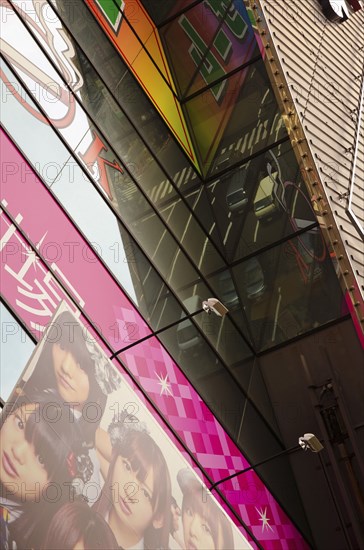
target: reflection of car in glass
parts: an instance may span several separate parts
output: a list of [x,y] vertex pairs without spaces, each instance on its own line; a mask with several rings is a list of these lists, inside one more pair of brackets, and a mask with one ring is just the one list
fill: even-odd
[[243,271],[241,285],[245,293],[246,297],[250,300],[254,300],[260,298],[264,292],[266,288],[263,271],[259,262],[256,258],[251,258],[242,264]]
[[248,202],[248,195],[246,187],[247,182],[247,178],[249,163],[244,166],[236,170],[233,174],[228,185],[226,196],[227,205],[230,211],[237,214],[243,212]]
[[274,171],[273,173],[263,178],[259,183],[257,191],[253,201],[254,213],[259,220],[265,221],[269,221],[280,211],[280,204],[277,198],[277,192],[278,184],[277,179],[278,173]]
[[[194,348],[202,343],[202,337],[191,320],[187,319],[178,324],[177,329],[177,340],[179,348],[183,351],[187,351]],[[198,296],[193,296],[183,301],[183,303],[188,312],[192,313],[202,308],[202,299]],[[182,313],[181,318],[187,317],[185,313]]]
[[269,222],[276,215],[285,209],[285,204],[284,187],[281,178],[281,172],[278,160],[272,151],[268,151],[266,158],[265,156],[266,165],[264,170],[265,176],[260,179],[256,193],[253,202],[253,207],[255,215],[259,220]]
[[219,278],[219,283],[221,298],[222,303],[230,310],[236,309],[239,305],[239,300],[233,280],[229,271],[224,271]]

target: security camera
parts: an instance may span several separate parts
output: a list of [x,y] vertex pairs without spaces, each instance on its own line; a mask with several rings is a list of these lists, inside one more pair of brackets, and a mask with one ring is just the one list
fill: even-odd
[[214,298],[209,298],[209,299],[203,302],[202,305],[203,309],[208,313],[214,312],[217,316],[221,316],[222,317],[228,313],[228,310],[218,299]]
[[299,444],[305,451],[309,449],[313,452],[317,453],[323,450],[323,446],[315,435],[311,433],[307,433],[303,435],[305,436],[299,437]]

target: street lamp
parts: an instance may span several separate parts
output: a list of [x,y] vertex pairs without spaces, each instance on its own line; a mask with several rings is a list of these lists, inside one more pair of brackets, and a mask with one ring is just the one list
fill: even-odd
[[238,471],[231,475],[221,479],[216,482],[210,486],[209,490],[210,492],[214,489],[220,484],[224,482],[232,479],[269,462],[274,459],[284,455],[288,454],[297,450],[301,448],[305,451],[309,449],[313,452],[317,453],[323,450],[324,447],[315,435],[311,433],[307,433],[298,438],[298,444],[288,449],[282,451],[253,465]]
[[228,309],[216,298],[209,298],[202,302],[202,307],[198,310],[191,313],[173,322],[166,326],[155,331],[136,341],[131,343],[116,351],[110,356],[110,360],[114,359],[118,354],[127,350],[147,340],[152,337],[157,335],[177,325],[186,320],[188,320],[193,317],[200,313],[205,312],[209,314],[213,313],[220,317],[224,316],[228,313]]

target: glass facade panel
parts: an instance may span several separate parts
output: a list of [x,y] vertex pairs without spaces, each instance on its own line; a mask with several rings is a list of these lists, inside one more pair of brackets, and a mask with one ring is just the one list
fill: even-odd
[[219,232],[219,226],[216,222],[212,207],[213,203],[207,194],[205,185],[200,185],[195,190],[185,194],[185,197],[193,210],[195,215],[204,227],[210,238],[215,244],[215,245],[219,250],[221,254],[225,253],[221,238]]
[[219,106],[209,89],[185,103],[186,112],[192,126],[197,147],[201,157],[201,162],[207,175],[211,177],[226,170],[233,165],[287,136],[287,132],[265,69],[263,61],[258,61],[226,79],[227,92],[224,100]]
[[231,370],[232,372],[241,386],[245,389],[247,393],[256,406],[262,413],[268,425],[270,425],[275,433],[279,435],[279,430],[273,407],[270,399],[269,394],[261,369],[259,359],[255,358],[252,366],[250,369],[251,358],[241,362]]
[[[238,329],[248,340],[253,347],[255,346],[252,335],[250,331],[250,326],[247,320],[244,310],[243,303],[238,292],[237,287],[238,287],[231,269],[228,269],[220,272],[212,277],[209,281],[210,285],[214,288],[215,294],[220,300],[229,310],[229,317],[230,319]],[[234,342],[232,342],[232,346],[234,346]]]
[[195,262],[198,269],[205,274],[212,273],[225,265],[222,258],[216,249],[209,235],[204,234],[194,214],[187,209],[181,198],[171,202],[167,205],[158,209],[170,227],[174,228],[174,233],[181,244],[185,247],[188,254]]
[[[58,0],[57,5],[57,11],[61,19],[70,30],[74,39],[78,43],[77,54],[84,79],[88,87],[87,92],[90,97],[95,97],[96,101],[102,101],[104,90],[106,86],[146,143],[149,148],[163,166],[170,178],[177,183],[183,170],[191,169],[190,178],[197,178],[197,173],[191,166],[158,112],[141,88],[135,78],[131,75],[122,59],[100,28],[83,3],[72,4],[63,0]],[[99,76],[95,76],[95,69],[91,65],[95,67]],[[99,82],[97,87],[95,81]]]
[[271,149],[223,175],[207,185],[208,192],[218,226],[227,261],[231,262],[249,255],[317,222],[307,194],[296,158],[289,141]]
[[262,350],[278,344],[336,319],[346,313],[346,307],[332,263],[326,249],[320,229],[317,226],[284,243],[245,261],[233,268],[234,279],[255,343],[256,349]]
[[[159,34],[153,22],[145,10],[142,3],[138,0],[128,1],[120,1],[118,6],[114,3],[110,6],[110,2],[86,0],[86,3],[99,22],[103,25],[110,37],[117,45],[132,72],[136,74],[141,82],[151,84],[150,75],[156,85],[164,84],[169,87],[171,92],[175,91],[174,83],[161,45]],[[108,3],[111,9],[105,9]]]
[[[118,199],[117,209],[120,209],[121,216],[144,249],[149,252],[152,262],[156,261],[166,280],[174,289],[179,289],[185,285],[188,280],[195,281],[198,276],[170,234],[153,214],[152,210],[142,197],[135,191],[135,186],[129,178],[129,187],[132,192],[127,192],[127,179],[121,187],[115,186],[115,193]],[[116,264],[113,270],[119,280],[123,266],[117,265],[120,260],[123,264],[125,258],[130,271],[135,261],[135,249],[125,251],[122,245],[122,237],[118,234],[120,230],[117,221],[96,190],[79,169],[75,170],[75,179],[73,185],[69,183],[67,168],[53,186],[53,190],[86,233],[87,237],[96,244],[105,239],[109,242],[106,252],[106,259],[110,255],[110,262]],[[101,219],[108,219],[109,232],[105,233],[103,228],[104,222],[95,229],[95,210],[89,208],[90,203],[97,205],[99,217],[101,212],[105,212]],[[117,193],[117,189],[122,189],[122,193]],[[137,285],[134,278],[133,285]],[[80,144],[81,150],[84,144]],[[123,201],[119,200],[122,195]]]
[[209,0],[192,7],[164,26],[160,30],[167,56],[169,60],[179,87],[180,96],[184,99],[206,87],[211,87],[211,92],[216,102],[221,103],[228,92],[226,77],[230,72],[247,63],[253,58],[261,57],[243,2],[226,2],[222,0]]
[[181,317],[184,313],[179,303],[174,295],[150,262],[126,234],[124,229],[122,236],[126,250],[130,250],[131,261],[131,265],[130,269],[135,291],[138,297],[139,311],[148,322],[153,330],[163,328]]
[[163,3],[158,0],[141,0],[143,5],[150,15],[157,26],[163,23],[166,19],[173,18],[177,14],[189,8],[190,5],[194,5],[199,3],[199,1],[193,0],[164,0]]
[[[135,292],[130,272],[133,264],[135,251],[124,247],[122,236],[122,226],[100,195],[87,179],[79,166],[73,160],[64,166],[63,170],[58,174],[57,179],[52,186],[52,191],[66,210],[83,232],[87,239],[115,276],[123,288],[135,303],[139,306]],[[95,223],[96,219],[102,220],[102,223]]]
[[[228,54],[227,50],[229,39],[223,31],[217,36],[227,9],[223,2],[217,2],[216,15],[210,8],[209,2],[201,2],[185,11],[175,19],[171,20],[168,24],[160,28],[160,32],[168,59],[173,70],[176,83],[178,87],[179,96],[183,98],[187,95],[196,76],[199,75],[198,82],[195,88],[208,86],[216,80],[224,77],[226,73],[225,68],[221,63]],[[214,45],[215,41],[218,48],[222,50],[217,52],[219,60],[216,56],[216,52],[210,50]],[[217,86],[214,92],[218,93]]]
[[[115,135],[110,138],[105,116],[103,119],[106,132],[113,145],[113,150],[107,148],[103,141],[103,159],[107,164],[108,177],[106,192],[114,207],[129,226],[137,239],[154,258],[156,254],[164,258],[160,268],[164,274],[168,273],[168,266],[173,265],[176,254],[187,284],[197,279],[197,274],[189,277],[188,273],[193,271],[192,266],[188,266],[184,255],[168,230],[169,227],[175,236],[180,239],[180,243],[188,247],[188,253],[195,264],[201,269],[206,269],[206,275],[212,270],[219,268],[222,264],[221,258],[213,246],[209,245],[207,254],[204,254],[207,238],[201,227],[197,223],[188,207],[179,199],[167,208],[160,208],[159,212],[166,225],[156,216],[153,208],[140,191],[133,178],[138,182],[148,196],[152,199],[155,186],[163,182],[169,197],[178,195],[167,180],[163,181],[163,173],[150,156],[149,152],[133,130],[131,135],[122,137],[117,141]],[[82,158],[91,175],[98,179],[102,186],[105,179],[101,173],[96,174],[91,160],[94,156],[96,140],[100,140],[97,129],[89,120],[90,130],[77,149],[77,155]],[[188,240],[185,235],[193,228],[194,233],[194,240]],[[109,118],[110,127],[116,127]],[[121,158],[126,159],[126,165],[122,164]],[[114,153],[118,154],[116,161]],[[181,261],[187,264],[182,266]]]
[[[194,321],[200,328],[203,335],[209,342],[217,352],[228,368],[251,356],[252,352],[234,320],[228,315],[222,318],[215,315],[204,316],[197,316]],[[199,282],[194,285],[183,290],[183,303],[187,310],[191,313],[201,308],[202,301],[208,297],[207,292],[211,292],[207,288],[204,282]],[[204,361],[202,355],[200,360]],[[213,289],[215,296],[215,289]]]

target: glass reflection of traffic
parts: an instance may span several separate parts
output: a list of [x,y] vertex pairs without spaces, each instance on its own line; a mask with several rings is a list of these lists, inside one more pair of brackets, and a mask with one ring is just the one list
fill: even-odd
[[242,329],[248,324],[254,346],[264,349],[316,327],[337,317],[340,307],[340,299],[332,301],[329,294],[341,296],[335,291],[337,284],[333,268],[303,182],[297,161],[289,143],[283,143],[252,159],[210,183],[208,189],[223,243],[226,257],[229,262],[243,261],[215,277],[215,283],[221,299],[231,309],[231,314]]

